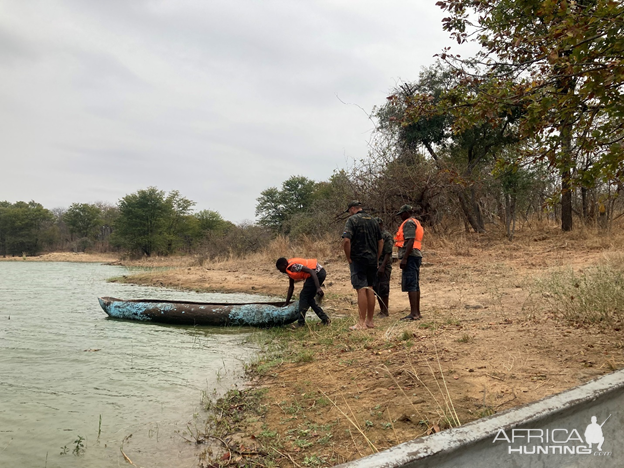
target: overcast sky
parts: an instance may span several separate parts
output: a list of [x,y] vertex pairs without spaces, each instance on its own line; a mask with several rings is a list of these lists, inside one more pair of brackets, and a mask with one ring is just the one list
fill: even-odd
[[364,112],[384,103],[390,89],[403,80],[414,80],[423,66],[432,65],[434,55],[451,42],[441,26],[442,13],[433,0],[302,0],[0,0],[0,199],[11,202],[35,200],[50,209],[78,203],[106,202],[113,204],[126,195],[153,186],[168,192],[174,189],[197,203],[195,210],[213,209],[232,222],[255,219],[255,205],[261,191],[298,174],[321,182],[354,159],[365,158],[372,125]]

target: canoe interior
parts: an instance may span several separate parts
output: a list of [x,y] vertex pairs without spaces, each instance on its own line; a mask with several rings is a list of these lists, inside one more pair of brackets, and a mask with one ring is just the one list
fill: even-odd
[[255,304],[262,305],[269,305],[277,307],[283,307],[286,305],[284,301],[280,302],[204,302],[184,301],[156,299],[130,299],[130,300],[111,297],[101,297],[100,299],[106,301],[115,302],[138,303],[168,304],[192,305],[209,306],[231,306]]

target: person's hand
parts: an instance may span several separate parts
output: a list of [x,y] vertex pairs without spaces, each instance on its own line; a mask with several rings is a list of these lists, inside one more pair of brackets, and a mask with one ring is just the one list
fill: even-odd
[[347,260],[350,265],[352,262],[352,261],[349,257]]
[[405,257],[401,260],[400,265],[400,269],[404,269],[407,263],[407,257]]
[[381,277],[382,276],[383,276],[385,272],[385,268],[384,266],[380,266],[377,271],[377,275]]
[[324,296],[324,292],[320,286],[317,290],[317,294],[319,297],[323,297]]

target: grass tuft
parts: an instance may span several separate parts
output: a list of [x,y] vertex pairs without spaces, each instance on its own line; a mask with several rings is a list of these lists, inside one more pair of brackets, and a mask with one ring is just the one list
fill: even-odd
[[544,279],[537,281],[535,288],[541,301],[547,303],[550,310],[557,316],[574,323],[600,323],[606,325],[611,325],[624,319],[624,273],[621,268],[608,263],[607,264],[588,268],[579,272],[575,272],[571,269],[558,270]]
[[461,343],[468,343],[472,341],[474,339],[468,334],[463,334],[457,341]]

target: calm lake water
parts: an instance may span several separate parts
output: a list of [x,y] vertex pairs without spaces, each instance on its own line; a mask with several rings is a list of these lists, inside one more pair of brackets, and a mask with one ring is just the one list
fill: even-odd
[[[96,264],[0,262],[0,467],[72,468],[127,466],[120,451],[122,443],[124,451],[138,467],[197,467],[197,449],[183,440],[181,436],[200,410],[202,395],[227,390],[240,378],[243,362],[256,351],[245,342],[253,331],[246,329],[166,326],[108,319],[97,302],[97,296],[112,296],[124,298],[144,298],[149,297],[203,301],[255,301],[258,296],[184,293],[165,289],[106,283],[106,278],[127,274],[126,268]],[[78,456],[73,453],[81,437],[83,449]]]

